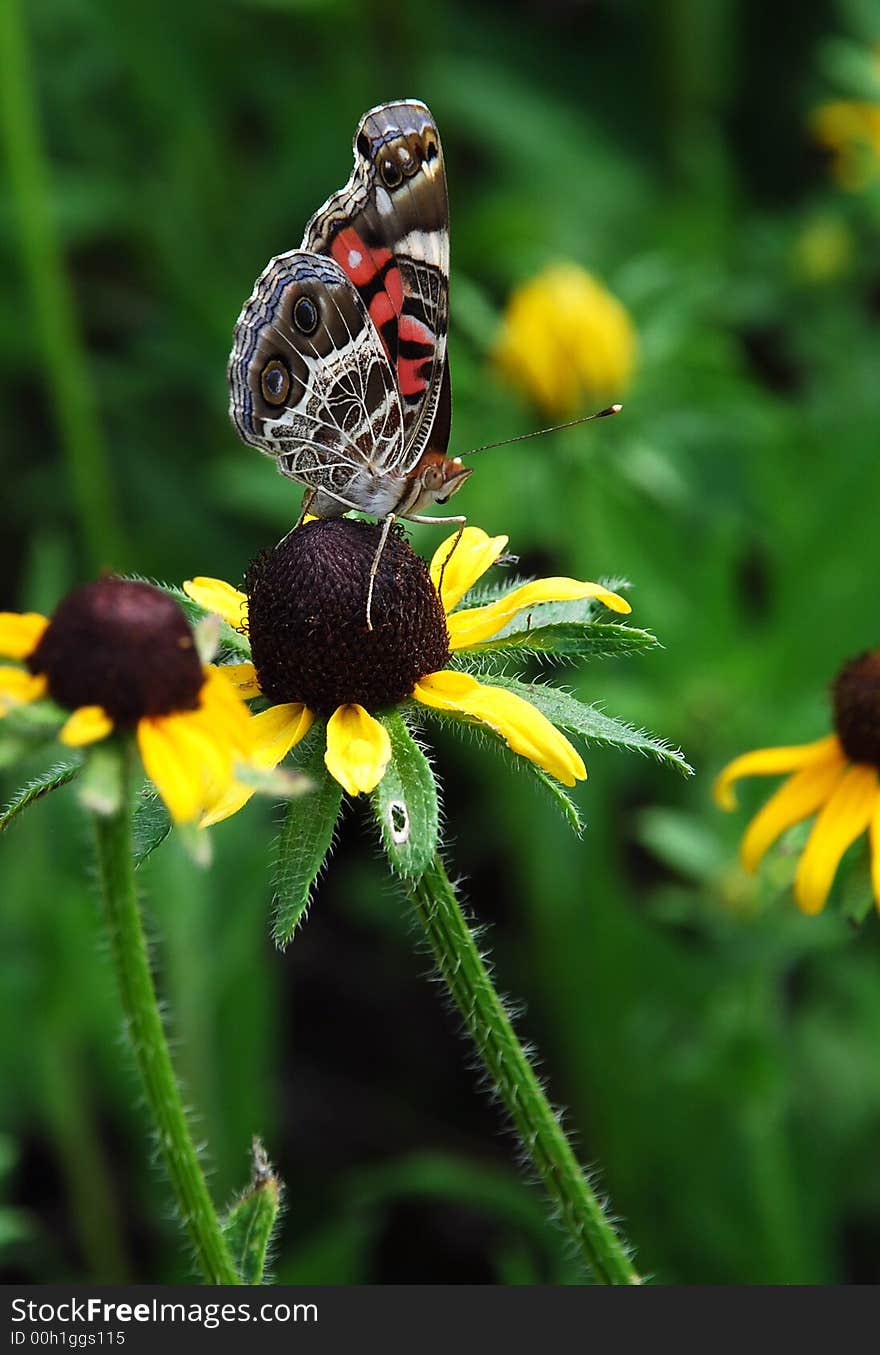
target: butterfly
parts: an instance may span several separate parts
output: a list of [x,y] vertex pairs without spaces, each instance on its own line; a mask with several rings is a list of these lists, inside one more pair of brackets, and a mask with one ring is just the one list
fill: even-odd
[[[328,199],[309,221],[300,248],[274,257],[262,272],[237,321],[228,368],[231,419],[242,440],[275,459],[282,474],[306,487],[299,523],[308,514],[331,518],[355,509],[385,520],[370,575],[366,615],[369,628],[373,581],[391,524],[397,519],[464,526],[465,516],[424,517],[424,509],[446,503],[462,486],[473,469],[447,455],[451,417],[451,390],[447,350],[449,282],[449,212],[443,153],[435,121],[423,102],[407,100],[382,104],[363,115],[354,138],[354,168],[346,185]],[[555,431],[543,429],[473,449],[469,454]],[[615,406],[559,426],[566,428],[620,411]]]
[[307,224],[301,248],[274,257],[261,274],[236,323],[228,371],[231,419],[243,441],[274,457],[282,474],[306,487],[302,513],[331,518],[356,509],[385,520],[382,544],[394,519],[464,523],[465,518],[423,518],[425,508],[448,502],[472,471],[448,455],[451,400],[447,339],[449,275],[448,197],[442,148],[435,122],[424,103],[409,100],[384,104],[364,114],[354,138],[354,168],[348,183],[328,199]]

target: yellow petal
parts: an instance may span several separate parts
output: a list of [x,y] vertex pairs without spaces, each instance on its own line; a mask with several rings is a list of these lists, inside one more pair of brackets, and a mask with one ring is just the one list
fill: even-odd
[[267,771],[275,767],[293,747],[299,743],[311,727],[314,717],[311,711],[301,703],[282,703],[268,708],[251,719],[254,738],[254,763],[260,770]]
[[860,764],[849,767],[816,821],[799,862],[794,885],[795,898],[801,910],[810,915],[820,912],[824,906],[838,866],[845,851],[871,823],[878,806],[878,779],[876,768]]
[[80,747],[106,738],[113,730],[113,721],[104,709],[98,705],[80,707],[68,719],[60,731],[58,737],[61,742],[71,747]]
[[876,907],[880,912],[880,801],[879,799],[871,821],[869,833],[871,861],[871,874],[874,898]]
[[212,806],[233,783],[236,763],[246,761],[250,755],[250,746],[245,752],[197,711],[142,719],[138,724],[137,735],[145,770],[155,784],[175,821],[190,822],[199,817],[205,808]]
[[501,736],[512,750],[533,762],[568,786],[587,778],[586,769],[580,755],[564,735],[533,705],[506,689],[483,685],[469,675],[444,669],[423,679],[414,687],[413,696],[426,705],[441,709],[454,710],[480,720]]
[[247,625],[247,599],[246,595],[225,581],[203,576],[183,582],[183,592],[206,611],[215,612],[237,630]]
[[384,726],[359,705],[343,705],[338,708],[330,718],[327,725],[327,747],[324,761],[330,772],[350,795],[371,792],[382,778],[391,756],[390,738]]
[[198,817],[204,800],[206,781],[202,754],[204,749],[190,737],[184,722],[168,717],[142,718],[137,725],[137,739],[144,768],[176,822],[191,822]]
[[752,820],[742,841],[741,858],[745,869],[751,872],[755,871],[765,853],[786,830],[816,812],[830,797],[845,772],[847,764],[842,756],[812,763],[793,774],[774,794]]
[[199,822],[199,827],[203,829],[210,827],[231,817],[247,804],[255,793],[255,787],[236,781],[232,781],[224,792],[212,802],[202,815]]
[[221,674],[232,686],[240,698],[247,700],[261,695],[261,689],[258,682],[255,668],[252,663],[244,662],[245,663],[219,665],[218,670]]
[[15,706],[36,701],[46,694],[47,680],[43,674],[32,675],[24,669],[0,665],[0,716],[4,715]]
[[416,684],[413,693],[414,697],[425,705],[440,709],[457,710],[461,708],[461,703],[479,690],[480,685],[476,679],[468,674],[452,670],[441,670],[424,677]]
[[448,613],[495,561],[507,545],[508,536],[490,537],[478,527],[466,526],[460,534],[456,533],[441,544],[435,552],[430,565],[431,580],[440,594],[444,608]]
[[204,805],[213,804],[232,782],[236,766],[252,764],[254,760],[254,728],[250,713],[222,668],[207,666],[204,670],[205,681],[199,696],[199,706],[196,711],[179,713],[175,718],[179,722],[184,722],[193,737],[202,741],[204,782]]
[[48,624],[48,619],[37,613],[20,613],[0,612],[0,656],[20,660],[29,657],[37,646]]
[[623,598],[598,584],[559,577],[550,577],[522,585],[491,604],[454,613],[446,618],[452,649],[457,650],[495,636],[520,610],[543,603],[596,598],[613,611],[627,615],[632,609]]
[[235,784],[236,766],[255,765],[255,722],[222,668],[206,666],[196,709],[165,716],[144,718],[139,722],[137,736],[145,768],[176,822],[191,822],[209,808],[213,808]]
[[202,727],[220,741],[229,744],[239,756],[250,756],[253,740],[250,714],[234,685],[225,675],[225,667],[214,667],[209,665],[204,668],[204,683],[199,696],[199,707],[197,711],[186,714],[186,718]]
[[736,807],[736,798],[732,788],[736,781],[744,777],[759,775],[774,775],[789,772],[812,763],[835,757],[843,757],[836,735],[831,735],[808,744],[760,749],[741,755],[729,763],[718,776],[713,785],[713,796],[718,806],[729,811]]
[[535,707],[515,694],[504,689],[486,686],[478,695],[467,702],[467,710],[501,735],[512,750],[528,759],[569,787],[586,778],[587,774],[582,758],[566,737]]
[[[313,722],[313,715],[306,707],[298,703],[274,705],[250,719],[251,733],[253,742],[251,763],[261,771],[272,770],[305,735]],[[255,793],[255,787],[233,780],[218,796],[210,801],[200,823],[202,829],[221,822],[240,810]]]

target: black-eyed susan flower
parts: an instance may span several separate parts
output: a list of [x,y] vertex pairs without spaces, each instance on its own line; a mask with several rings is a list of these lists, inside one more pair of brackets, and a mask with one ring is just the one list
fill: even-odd
[[632,321],[624,305],[595,278],[575,263],[556,263],[512,291],[492,352],[497,369],[537,406],[553,418],[565,419],[576,414],[587,396],[598,398],[621,395],[631,380],[636,360],[636,336]]
[[[587,776],[581,755],[543,712],[519,694],[451,664],[504,630],[516,618],[548,604],[595,599],[618,614],[631,611],[624,599],[600,584],[559,577],[524,583],[486,604],[458,609],[458,604],[502,553],[508,541],[469,526],[439,547],[429,568],[400,534],[390,534],[375,579],[371,631],[366,628],[365,590],[380,528],[360,521],[337,519],[308,522],[252,562],[243,593],[223,581],[201,577],[184,584],[185,593],[206,611],[214,611],[249,636],[253,663],[228,666],[242,696],[261,696],[273,703],[253,717],[256,762],[264,770],[274,766],[306,735],[316,717],[326,719],[325,767],[352,796],[376,789],[392,757],[389,733],[376,714],[409,702],[482,725],[500,737],[509,748],[568,787]],[[245,786],[232,788],[207,814],[204,823],[213,823],[237,811],[250,795]]]
[[192,823],[233,784],[237,767],[251,762],[251,716],[222,669],[201,662],[192,632],[179,605],[163,591],[141,582],[107,578],[77,588],[65,597],[50,618],[34,613],[0,613],[0,657],[17,662],[0,667],[0,715],[47,698],[60,708],[57,737],[68,748],[81,748],[104,740],[117,731],[134,734],[144,767],[176,823]]
[[741,857],[746,870],[754,873],[768,850],[786,830],[815,815],[815,821],[797,865],[794,883],[795,900],[807,915],[823,910],[844,852],[867,830],[870,840],[872,884],[875,901],[880,906],[880,650],[861,655],[844,666],[832,685],[835,732],[811,743],[757,750],[734,759],[719,775],[714,786],[715,800],[728,811],[736,806],[733,788],[738,779],[751,776],[788,774],[788,778],[752,820],[741,842]]

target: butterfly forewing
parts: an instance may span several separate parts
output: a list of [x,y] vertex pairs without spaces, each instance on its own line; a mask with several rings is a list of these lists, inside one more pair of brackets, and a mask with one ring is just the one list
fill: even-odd
[[404,101],[384,105],[364,115],[354,139],[355,166],[350,179],[311,219],[303,239],[303,249],[332,257],[348,275],[367,309],[395,376],[403,415],[403,446],[397,463],[383,462],[383,469],[406,474],[428,446],[445,452],[448,436],[448,368],[445,349],[448,321],[449,227],[447,190],[442,149],[435,123],[424,103]]

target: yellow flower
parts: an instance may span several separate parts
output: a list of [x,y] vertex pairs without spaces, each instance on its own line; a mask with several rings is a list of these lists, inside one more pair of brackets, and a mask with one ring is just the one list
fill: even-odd
[[[237,626],[247,605],[250,613],[249,631],[255,664],[234,664],[233,680],[242,696],[262,694],[274,703],[253,718],[258,765],[268,771],[306,735],[321,707],[328,716],[325,766],[350,795],[371,792],[381,780],[392,754],[387,729],[370,711],[387,709],[409,697],[429,708],[460,715],[492,729],[513,750],[570,787],[587,776],[583,761],[564,735],[529,702],[510,691],[444,665],[449,656],[498,635],[515,615],[550,602],[596,599],[618,613],[629,613],[629,603],[599,584],[554,577],[523,584],[485,606],[454,609],[502,552],[508,541],[469,526],[439,546],[428,570],[401,538],[390,535],[376,580],[374,598],[376,625],[369,631],[364,624],[365,581],[375,547],[377,528],[370,524],[335,518],[301,527],[252,568],[248,597],[221,581],[202,577],[184,583],[184,590],[195,603]],[[234,788],[213,807],[202,822],[211,824],[237,811],[250,798],[247,788]],[[291,683],[302,700],[290,701]]]
[[587,396],[602,398],[621,395],[632,378],[636,357],[636,338],[633,323],[625,307],[598,281],[575,263],[559,263],[548,267],[512,292],[492,354],[499,370],[536,405],[553,418],[564,419],[576,414]]
[[823,104],[814,111],[811,121],[813,132],[818,142],[832,153],[832,173],[842,188],[853,193],[863,191],[880,177],[880,104],[859,100],[838,100]]
[[159,590],[138,582],[107,578],[75,590],[62,601],[50,619],[35,613],[0,613],[0,656],[25,666],[0,666],[0,715],[48,696],[70,712],[57,736],[67,747],[80,748],[105,739],[116,730],[133,730],[145,770],[177,823],[196,822],[217,797],[235,784],[236,767],[252,762],[251,715],[222,669],[201,665],[188,624],[178,604]]
[[795,899],[803,912],[813,915],[823,910],[844,852],[867,830],[870,836],[872,884],[875,901],[880,909],[880,693],[880,651],[858,657],[844,667],[832,686],[836,732],[808,744],[761,749],[739,756],[726,766],[715,781],[713,794],[719,806],[729,811],[737,807],[733,787],[738,780],[748,776],[790,774],[750,823],[741,843],[741,858],[745,869],[754,873],[767,851],[787,829],[815,815],[816,819],[798,863],[794,884]]

